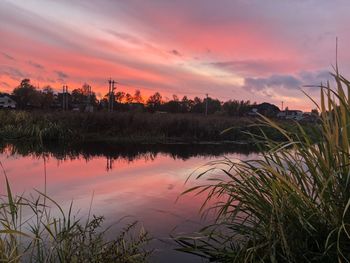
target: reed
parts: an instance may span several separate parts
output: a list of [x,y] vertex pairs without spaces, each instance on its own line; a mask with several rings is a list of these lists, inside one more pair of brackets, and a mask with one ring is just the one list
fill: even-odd
[[[6,141],[23,140],[34,140],[48,142],[63,142],[68,143],[73,142],[100,141],[118,143],[140,143],[198,142],[217,141],[251,142],[250,137],[246,132],[255,133],[259,131],[256,118],[234,117],[215,115],[206,116],[199,114],[184,114],[121,112],[108,113],[106,112],[84,113],[72,112],[50,112],[34,111],[30,112],[20,111],[6,111],[0,110],[0,138]],[[264,132],[271,138],[278,140],[284,139],[279,133],[269,127],[263,127]],[[279,121],[279,124],[287,130],[296,130],[295,125],[289,121]],[[304,123],[303,127],[308,130],[315,125],[312,123]],[[225,133],[221,132],[231,127],[231,129]]]
[[[150,238],[147,232],[136,222],[127,225],[116,237],[111,240],[106,238],[106,233],[109,229],[102,230],[103,217],[90,216],[90,211],[87,220],[78,219],[73,212],[73,205],[66,211],[54,200],[44,193],[37,191],[36,197],[26,198],[23,196],[13,196],[10,185],[6,176],[6,195],[1,197],[0,202],[0,262],[37,262],[41,263],[48,262],[52,263],[81,262],[109,262],[130,263],[147,262],[151,251],[145,249]],[[58,215],[53,216],[53,210],[58,211]],[[26,210],[30,216],[24,216]]]
[[[296,122],[295,124],[299,132],[289,132],[272,120],[262,117],[261,124],[274,129],[285,138],[283,142],[274,141],[262,132],[258,136],[252,135],[257,143],[264,146],[266,151],[261,153],[257,159],[245,161],[225,159],[209,163],[206,172],[197,174],[197,178],[208,176],[207,184],[189,189],[183,194],[206,192],[207,198],[201,211],[213,211],[217,217],[215,223],[204,228],[195,234],[176,238],[180,251],[191,253],[215,262],[350,262],[350,256],[350,107],[350,82],[336,71],[333,76],[337,87],[332,89],[329,84],[320,86],[321,99],[319,104],[313,101],[321,113],[321,120],[318,130],[318,140],[311,140],[312,135]],[[208,207],[209,201],[216,203]]]

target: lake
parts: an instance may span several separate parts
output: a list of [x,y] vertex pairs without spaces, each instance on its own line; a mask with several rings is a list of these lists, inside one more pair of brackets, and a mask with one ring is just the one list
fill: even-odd
[[[189,194],[177,199],[182,192],[192,186],[203,183],[203,181],[191,179],[185,184],[186,179],[196,169],[211,161],[219,159],[225,156],[231,159],[246,159],[253,158],[256,154],[244,146],[224,145],[151,145],[127,146],[90,144],[86,145],[37,147],[36,145],[3,145],[1,150],[0,159],[5,169],[14,193],[27,195],[35,193],[33,189],[44,191],[46,181],[46,191],[50,197],[67,209],[73,199],[73,207],[78,217],[86,218],[92,200],[92,212],[96,215],[102,215],[106,218],[104,226],[114,225],[108,233],[110,237],[128,223],[136,220],[142,223],[145,229],[155,238],[149,245],[156,248],[151,262],[203,262],[199,259],[173,250],[174,246],[170,239],[170,235],[174,236],[185,233],[190,233],[200,229],[207,222],[212,221],[212,215],[202,219],[198,211],[205,197]],[[4,177],[1,177],[1,185],[3,185]],[[3,186],[1,193],[6,192]]]

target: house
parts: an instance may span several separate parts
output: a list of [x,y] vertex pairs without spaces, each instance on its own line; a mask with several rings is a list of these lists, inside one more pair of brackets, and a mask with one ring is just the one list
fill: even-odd
[[302,121],[305,122],[316,122],[320,119],[319,118],[318,114],[316,114],[312,112],[304,112],[303,115]]
[[11,109],[15,109],[16,107],[16,102],[7,94],[0,94],[0,108]]
[[299,110],[284,110],[286,111],[282,111],[277,114],[277,118],[289,120],[296,120],[298,121],[304,119],[303,112]]

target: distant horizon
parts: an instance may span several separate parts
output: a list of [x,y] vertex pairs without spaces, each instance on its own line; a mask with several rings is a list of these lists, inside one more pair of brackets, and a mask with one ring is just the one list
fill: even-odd
[[[174,95],[180,101],[185,97],[190,100],[195,100],[193,99],[200,98],[203,102],[207,95],[201,96],[193,96],[184,94],[183,96],[178,96],[178,94],[173,94],[169,97],[167,96],[163,96],[161,92],[156,91],[148,96],[143,96],[143,91],[139,89],[136,89],[132,92],[126,92],[123,90],[117,90],[114,92],[123,92],[125,96],[127,93],[132,96],[134,96],[136,91],[140,91],[142,102],[137,102],[133,101],[128,103],[125,97],[120,101],[116,101],[116,103],[121,103],[125,104],[132,103],[139,103],[145,105],[147,104],[147,99],[156,93],[159,93],[162,97],[162,103],[166,103],[170,101],[174,101]],[[238,101],[249,102],[251,106],[267,103],[271,104],[277,107],[282,111],[289,110],[300,110],[296,108],[291,109],[284,101],[280,105],[270,102],[264,101],[260,102],[243,99],[240,100],[232,98],[233,99],[222,100],[214,96],[208,96],[209,98],[214,100],[218,100],[222,103],[233,101]],[[49,87],[53,89],[55,94],[60,94],[64,93],[61,86],[61,89],[55,89],[51,85],[47,85],[40,87],[41,86],[36,86],[32,83],[31,83],[36,89],[43,92],[45,88]],[[81,89],[85,85],[90,83],[85,83],[78,87],[68,87],[68,94],[71,94],[73,90],[77,89]],[[9,94],[10,96],[14,96],[13,89],[6,92],[0,91],[0,94]],[[100,102],[104,99],[108,99],[108,93],[101,97],[95,96]],[[305,112],[310,112],[317,108],[315,106],[308,111],[302,110]],[[93,89],[91,91],[95,93]],[[283,109],[282,107],[283,104]]]
[[282,100],[289,108],[310,111],[315,105],[301,92],[301,88],[318,101],[320,91],[316,88],[302,87],[306,85],[316,85],[331,79],[332,66],[335,62],[335,41],[339,37],[339,63],[341,72],[346,76],[350,71],[350,53],[346,46],[350,41],[347,28],[350,3],[344,0],[335,1],[317,0],[283,2],[254,0],[249,2],[223,0],[218,3],[210,0],[198,1],[114,1],[102,0],[97,3],[92,1],[45,0],[11,1],[5,0],[0,2],[0,92],[11,92],[23,78],[30,78],[33,85],[42,87],[49,85],[59,92],[64,83],[73,88],[80,88],[85,82],[91,85],[99,99],[108,92],[108,78],[118,81],[117,89],[131,93],[138,89],[147,97],[157,91],[169,99],[173,95],[204,98],[206,93],[222,101],[233,100],[248,100],[259,103],[268,102],[280,107]]

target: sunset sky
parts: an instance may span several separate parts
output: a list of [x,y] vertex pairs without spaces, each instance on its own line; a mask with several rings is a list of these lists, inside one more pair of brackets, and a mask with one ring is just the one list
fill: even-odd
[[[290,108],[309,110],[312,106],[299,89],[302,85],[319,83],[327,80],[335,62],[335,38],[339,39],[339,63],[343,74],[350,73],[350,50],[346,47],[350,44],[349,23],[350,1],[308,0],[283,1],[271,0],[223,0],[219,1],[207,0],[137,0],[118,1],[106,0],[93,1],[81,0],[24,0],[0,0],[0,91],[10,91],[24,78],[30,78],[35,85],[43,86],[49,84],[57,90],[64,84],[68,84],[71,90],[80,86],[85,82],[89,83],[98,96],[106,94],[108,90],[108,78],[112,77],[121,84],[116,88],[133,93],[137,88],[146,96],[158,91],[165,97],[171,98],[172,94],[204,97],[206,93],[221,100],[235,99],[274,103],[280,107],[282,101]],[[319,92],[316,88],[303,88],[306,92],[317,97]]]

